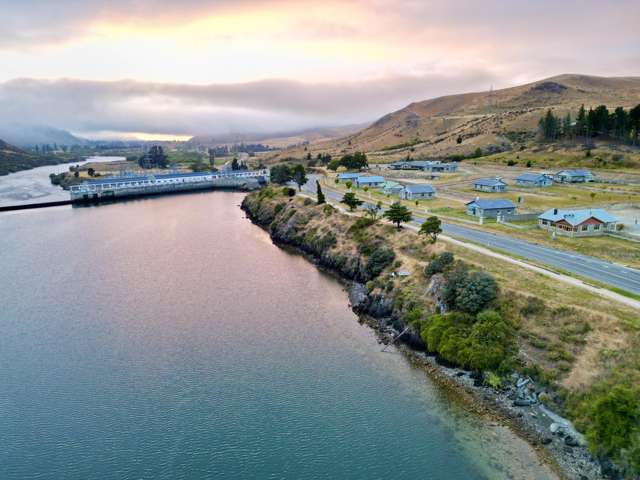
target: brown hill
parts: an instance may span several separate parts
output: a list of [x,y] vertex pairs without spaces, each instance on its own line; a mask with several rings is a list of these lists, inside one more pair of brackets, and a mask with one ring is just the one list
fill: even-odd
[[19,148],[0,140],[0,175],[4,175],[45,165],[53,165],[73,160],[65,160],[51,155],[47,156],[41,156]]
[[[373,161],[392,161],[410,154],[414,158],[472,153],[477,147],[499,150],[511,148],[515,142],[534,138],[538,121],[546,109],[550,108],[561,115],[571,112],[574,116],[581,103],[587,107],[605,104],[611,109],[619,106],[630,107],[640,104],[640,77],[619,77],[615,78],[578,75],[561,75],[529,84],[498,90],[445,96],[429,100],[413,103],[402,109],[384,116],[365,129],[337,140],[319,143],[310,148],[314,154],[322,151],[337,155],[355,151],[366,151]],[[292,156],[302,156],[305,152],[299,147],[280,152],[279,157]]]

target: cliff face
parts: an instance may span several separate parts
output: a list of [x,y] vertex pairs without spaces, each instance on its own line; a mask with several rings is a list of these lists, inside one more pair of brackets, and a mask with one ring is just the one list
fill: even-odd
[[[389,237],[397,234],[392,227],[342,215],[329,205],[317,205],[308,199],[289,198],[272,189],[246,196],[241,206],[251,220],[267,230],[276,244],[289,246],[305,253],[320,266],[351,282],[349,290],[350,302],[355,312],[377,318],[376,328],[404,329],[403,314],[410,304],[398,300],[401,291],[398,278],[393,274],[393,269],[400,267],[401,262]],[[424,347],[418,331],[405,334],[402,338],[409,343]]]

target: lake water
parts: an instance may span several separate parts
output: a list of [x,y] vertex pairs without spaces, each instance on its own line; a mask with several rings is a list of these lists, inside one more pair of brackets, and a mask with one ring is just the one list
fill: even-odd
[[34,169],[21,171],[4,176],[0,176],[0,206],[33,203],[69,200],[69,193],[58,186],[52,185],[49,178],[50,173],[60,173],[68,171],[69,167],[75,165],[83,165],[89,162],[105,162],[119,160],[125,160],[125,157],[113,157],[100,156],[96,157],[89,157],[84,162],[79,162],[39,167]]
[[64,207],[0,214],[0,478],[4,480],[45,479],[455,479],[551,478],[527,445],[504,428],[468,413],[397,353],[383,353],[371,330],[357,322],[342,286],[301,257],[274,247],[267,234],[249,222],[238,207],[244,195],[224,191],[151,198],[85,208]]

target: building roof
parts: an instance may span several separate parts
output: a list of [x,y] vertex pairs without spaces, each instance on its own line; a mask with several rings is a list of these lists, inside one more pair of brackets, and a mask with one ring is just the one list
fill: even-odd
[[380,176],[362,176],[362,175],[357,177],[357,182],[360,183],[382,183],[385,181],[384,177]]
[[399,183],[394,181],[386,180],[384,184],[384,188],[405,188]]
[[553,222],[564,220],[568,223],[573,226],[579,225],[590,218],[594,218],[604,223],[618,222],[617,218],[613,216],[603,209],[583,209],[579,210],[557,209],[548,209],[537,218]]
[[549,178],[544,175],[539,173],[526,173],[519,175],[516,179],[517,181],[532,182],[539,182]]
[[516,208],[516,206],[511,200],[507,199],[476,199],[466,204],[467,205],[475,204],[479,208],[486,210],[497,209]]
[[404,190],[408,192],[413,194],[426,193],[435,193],[435,190],[433,186],[429,184],[409,184],[404,187]]
[[566,174],[564,175],[580,177],[583,176],[588,176],[592,175],[591,171],[584,169],[566,169],[558,172],[557,175]]
[[343,173],[339,173],[338,176],[341,179],[352,179],[357,178],[362,175],[361,173],[345,172]]
[[489,186],[494,186],[507,185],[503,181],[497,178],[482,178],[474,181],[474,185]]
[[202,176],[212,175],[212,172],[186,172],[182,173],[178,172],[172,172],[174,173],[141,175],[130,175],[106,177],[97,179],[90,180],[82,182],[91,185],[109,184],[112,183],[148,181],[156,179],[157,180],[181,178],[201,177]]

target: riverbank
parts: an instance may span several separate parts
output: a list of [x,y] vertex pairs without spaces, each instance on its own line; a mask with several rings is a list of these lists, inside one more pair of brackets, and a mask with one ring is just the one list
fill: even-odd
[[[424,262],[443,251],[443,246],[427,244],[414,235],[388,243],[389,238],[398,234],[388,226],[368,223],[365,232],[358,228],[356,219],[342,215],[329,206],[315,206],[311,200],[290,199],[271,189],[245,197],[243,208],[252,221],[266,229],[276,244],[291,247],[304,254],[322,268],[332,272],[350,284],[349,288],[352,307],[379,334],[381,341],[386,343],[408,327],[401,339],[403,344],[398,347],[417,365],[424,369],[438,384],[453,391],[471,410],[508,426],[536,449],[541,459],[553,467],[564,478],[604,479],[600,466],[590,455],[581,436],[565,421],[548,410],[540,400],[552,394],[547,387],[536,383],[525,375],[507,376],[492,386],[481,376],[453,366],[435,355],[427,354],[420,326],[412,325],[410,319],[417,306],[435,313],[443,307],[440,298],[442,277],[434,276],[426,284],[420,280]],[[388,261],[378,262],[393,245],[394,255],[386,255]]]

